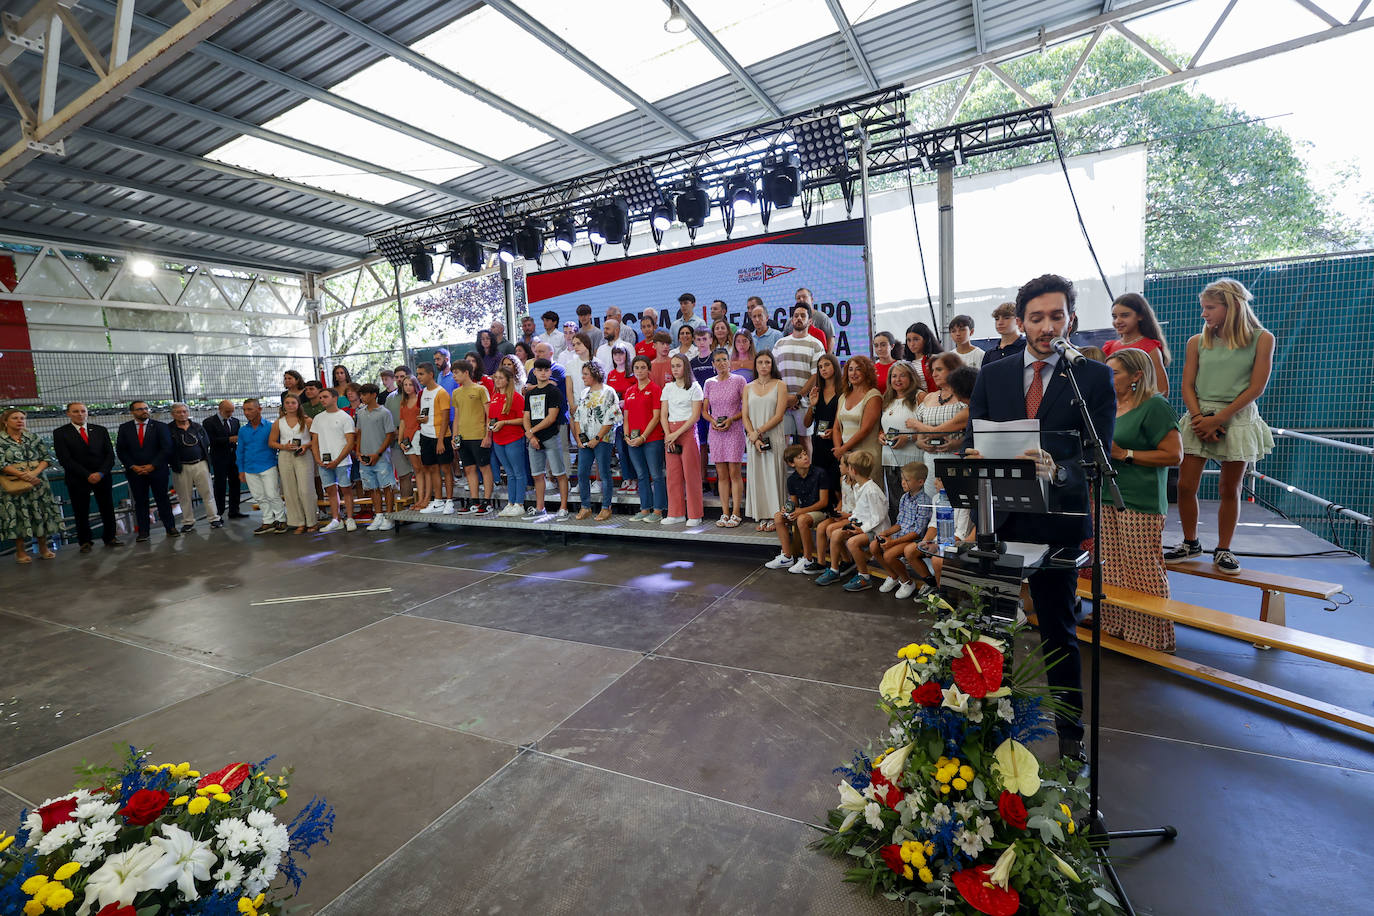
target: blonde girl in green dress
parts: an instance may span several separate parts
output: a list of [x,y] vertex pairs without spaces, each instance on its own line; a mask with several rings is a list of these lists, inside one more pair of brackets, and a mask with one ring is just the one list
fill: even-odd
[[1179,420],[1184,456],[1181,468],[1177,501],[1185,541],[1164,553],[1166,562],[1181,562],[1203,554],[1198,537],[1198,489],[1204,467],[1209,459],[1221,465],[1217,546],[1213,553],[1213,564],[1220,573],[1239,574],[1240,566],[1230,548],[1238,517],[1241,486],[1247,465],[1267,455],[1275,445],[1271,431],[1258,412],[1255,401],[1264,393],[1272,370],[1275,337],[1261,325],[1251,308],[1252,294],[1235,279],[1219,279],[1199,294],[1204,328],[1189,340],[1181,392],[1188,414]]

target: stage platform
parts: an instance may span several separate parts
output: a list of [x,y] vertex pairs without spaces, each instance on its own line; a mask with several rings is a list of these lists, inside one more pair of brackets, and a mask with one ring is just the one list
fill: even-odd
[[[430,515],[410,510],[387,513],[387,517],[397,522],[430,524],[441,527],[467,527],[526,531],[542,534],[581,535],[667,541],[685,541],[697,543],[776,550],[778,546],[777,536],[772,532],[758,532],[754,522],[746,520],[735,528],[719,528],[715,523],[718,512],[700,525],[688,527],[685,523],[668,526],[631,521],[632,513],[621,508],[610,520],[598,522],[594,518],[580,521],[571,516],[565,521],[556,521],[553,514],[532,518],[505,518],[494,515],[479,517],[460,514],[448,515]],[[636,499],[634,512],[638,512]]]

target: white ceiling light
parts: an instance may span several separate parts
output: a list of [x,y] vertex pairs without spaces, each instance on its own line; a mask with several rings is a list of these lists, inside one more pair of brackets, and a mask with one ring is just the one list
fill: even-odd
[[677,2],[670,2],[670,15],[663,25],[666,32],[674,34],[678,34],[687,31],[688,25],[680,11]]
[[145,278],[152,277],[155,271],[154,264],[149,260],[145,258],[135,258],[130,263],[131,270],[137,276]]

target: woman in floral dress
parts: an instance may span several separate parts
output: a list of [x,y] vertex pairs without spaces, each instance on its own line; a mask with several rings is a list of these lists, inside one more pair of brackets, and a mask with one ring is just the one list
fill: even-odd
[[744,378],[732,372],[730,354],[725,348],[714,350],[713,361],[717,374],[705,383],[705,413],[709,422],[708,445],[716,466],[722,514],[717,527],[739,527],[744,513],[744,483],[741,464],[745,461],[746,437],[742,419],[744,390],[747,384]]
[[[25,541],[31,537],[36,539],[42,559],[53,559],[55,555],[48,543],[48,537],[62,531],[62,516],[53,493],[41,474],[53,461],[52,455],[47,445],[41,437],[26,430],[26,416],[23,411],[13,408],[0,412],[0,472],[13,479],[35,484],[25,492],[15,494],[0,490],[0,538],[14,540],[17,560],[21,565],[33,561],[25,548]],[[36,467],[30,468],[30,462],[37,462]]]

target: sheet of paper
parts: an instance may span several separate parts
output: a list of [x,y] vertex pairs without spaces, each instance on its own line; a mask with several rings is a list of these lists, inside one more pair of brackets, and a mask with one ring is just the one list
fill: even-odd
[[975,419],[973,423],[974,447],[983,458],[1001,460],[1022,458],[1026,451],[1041,449],[1040,426],[1038,419],[1013,420],[1000,422],[987,420]]
[[1022,557],[1024,565],[1028,567],[1039,563],[1049,549],[1047,545],[1022,542],[1010,542],[1005,542],[1006,554]]

